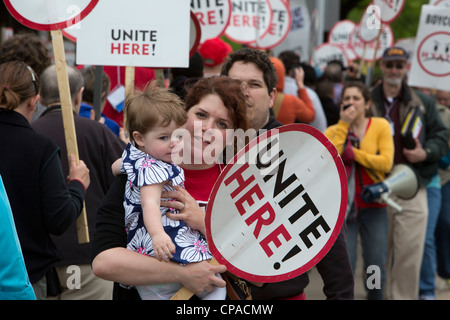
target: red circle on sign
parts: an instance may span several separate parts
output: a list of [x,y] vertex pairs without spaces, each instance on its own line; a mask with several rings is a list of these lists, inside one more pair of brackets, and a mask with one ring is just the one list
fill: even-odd
[[[384,17],[380,16],[381,21],[386,24],[390,24],[391,23],[398,18],[398,17],[402,12],[404,8],[406,1],[407,0],[399,0],[402,1],[400,6],[401,7],[397,8],[396,13],[391,19],[384,19],[382,18]],[[376,5],[378,1],[373,1],[373,4]],[[380,1],[384,1],[386,0],[382,0]]]
[[8,10],[14,18],[24,25],[32,29],[46,31],[64,29],[73,25],[77,23],[86,17],[93,9],[97,4],[100,0],[90,0],[89,4],[77,15],[65,21],[55,23],[43,24],[32,21],[26,18],[19,12],[15,9],[10,0],[3,0]]
[[[322,259],[331,248],[338,236],[345,218],[348,194],[347,177],[343,163],[334,145],[318,130],[311,126],[303,124],[290,124],[266,132],[253,140],[240,151],[224,169],[215,184],[211,193],[206,211],[205,223],[206,229],[206,235],[209,248],[215,259],[221,264],[226,265],[228,271],[237,276],[247,280],[265,283],[278,282],[288,280],[298,276],[304,273],[310,269]],[[218,248],[222,243],[216,243],[212,233],[214,202],[217,196],[217,201],[223,200],[219,191],[232,167],[237,164],[239,159],[245,155],[260,142],[274,135],[295,131],[305,133],[309,135],[323,147],[326,153],[328,152],[331,157],[331,161],[335,168],[340,186],[339,190],[340,202],[336,207],[339,211],[336,221],[330,236],[323,247],[320,247],[315,255],[305,263],[296,269],[278,273],[273,275],[258,275],[250,273],[243,268],[235,265],[220,252]],[[273,269],[278,270],[280,263],[273,263]],[[226,246],[236,247],[232,242]],[[233,217],[229,217],[228,221],[232,221]],[[220,207],[220,211],[227,209]],[[259,238],[254,240],[258,242]],[[226,228],[222,224],[221,227]],[[235,230],[239,233],[239,230]]]
[[[437,73],[429,70],[429,68],[425,67],[421,58],[421,55],[423,47],[426,41],[432,37],[439,35],[441,35],[450,36],[450,32],[438,31],[440,32],[435,32],[431,34],[424,38],[422,42],[420,44],[417,51],[417,59],[421,68],[427,73],[433,76],[438,77],[446,77],[450,75],[450,71],[445,73]],[[444,60],[445,62],[445,58],[443,58]]]
[[192,10],[190,12],[190,18],[194,25],[195,29],[195,39],[190,50],[190,56],[191,58],[196,51],[199,45],[201,37],[201,28],[198,20]]

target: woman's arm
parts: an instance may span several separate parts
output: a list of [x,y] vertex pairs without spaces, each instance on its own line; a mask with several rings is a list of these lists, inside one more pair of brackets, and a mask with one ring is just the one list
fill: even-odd
[[361,142],[360,149],[354,148],[355,160],[364,167],[385,174],[389,172],[392,169],[394,157],[394,143],[389,123],[384,119],[373,119],[372,120],[375,126],[374,128],[369,128],[363,141]]
[[344,149],[349,127],[348,123],[342,120],[339,120],[338,123],[327,128],[324,134],[331,141],[338,151],[341,156],[344,151]]
[[172,263],[161,262],[156,259],[126,249],[126,233],[124,223],[124,210],[123,203],[126,179],[126,175],[121,175],[116,178],[105,196],[97,214],[96,230],[92,242],[92,265],[94,273],[101,278],[130,285],[136,285],[176,281],[181,283],[190,290],[196,293],[211,289],[215,286],[223,287],[226,283],[221,279],[216,277],[215,274],[225,272],[226,266],[213,266],[206,262],[194,263],[183,266]]
[[198,294],[204,291],[211,291],[215,286],[220,287],[225,287],[225,281],[215,276],[216,273],[222,273],[226,271],[226,267],[223,265],[214,266],[205,261],[197,263],[191,263],[184,266],[171,262],[167,263],[148,256],[143,255],[125,248],[113,248],[102,252],[95,257],[92,264],[94,274],[101,278],[130,285],[141,285],[174,282],[179,282],[188,289]]

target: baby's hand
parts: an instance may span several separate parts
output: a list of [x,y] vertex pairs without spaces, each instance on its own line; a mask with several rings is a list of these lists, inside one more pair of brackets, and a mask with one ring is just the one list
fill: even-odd
[[153,250],[154,248],[155,257],[160,261],[164,261],[168,262],[170,258],[172,258],[173,257],[171,253],[175,253],[175,246],[172,241],[170,237],[164,232],[152,236]]

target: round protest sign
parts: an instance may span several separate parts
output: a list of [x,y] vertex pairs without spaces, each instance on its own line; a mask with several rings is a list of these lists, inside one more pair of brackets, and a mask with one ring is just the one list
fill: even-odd
[[273,14],[272,17],[272,22],[270,26],[269,30],[264,37],[255,39],[257,41],[249,45],[249,46],[261,49],[270,49],[280,44],[286,38],[290,31],[292,22],[290,9],[289,8],[289,4],[281,0],[270,0],[271,5]]
[[380,12],[380,16],[381,22],[388,24],[392,22],[399,16],[403,9],[405,4],[405,0],[373,0],[373,5],[379,7]]
[[73,0],[35,0],[31,1],[15,0],[4,0],[6,6],[13,17],[26,26],[32,29],[46,31],[64,29],[78,23],[80,21],[90,13],[99,1],[100,0],[78,0],[75,5]]
[[252,0],[241,0],[233,4],[230,21],[225,31],[225,35],[231,40],[238,43],[247,44],[254,42],[257,39],[262,39],[269,31],[272,21],[272,9],[269,0],[256,1]]
[[441,31],[432,33],[425,37],[418,46],[417,51],[417,60],[423,71],[432,76],[437,77],[446,77],[450,76],[449,55],[450,41],[450,32]]
[[349,60],[352,61],[356,59],[356,56],[351,46],[350,37],[355,27],[355,23],[350,20],[341,20],[334,25],[330,31],[328,35],[328,43],[334,44],[339,46],[347,55]]
[[369,5],[364,12],[360,21],[358,30],[360,38],[363,42],[368,43],[376,40],[379,34],[381,26],[380,12],[379,8],[373,5]]
[[337,238],[344,220],[347,202],[348,190],[345,169],[336,149],[322,133],[311,126],[300,124],[292,124],[268,131],[252,141],[229,162],[221,174],[211,193],[206,214],[207,241],[211,251],[218,262],[227,266],[228,271],[244,279],[259,282],[277,282],[293,278],[307,271],[320,261],[329,250]]
[[450,0],[431,0],[430,3],[430,4],[443,7],[450,8]]
[[382,24],[382,30],[378,42],[377,40],[367,43],[361,39],[359,31],[360,25],[358,24],[355,29],[350,38],[352,48],[354,52],[358,58],[369,62],[376,60],[380,60],[385,49],[391,47],[394,42],[394,38],[392,30],[389,25]]
[[341,61],[346,68],[349,64],[349,60],[347,56],[345,51],[338,45],[329,43],[325,43],[318,46],[315,50],[312,57],[311,61],[311,65],[316,66],[323,71],[330,61],[337,60]]
[[195,15],[199,23],[201,30],[201,38],[200,43],[203,43],[206,39],[215,38],[222,36],[229,22],[231,15],[231,0],[191,0],[191,10]]
[[196,15],[191,11],[190,18],[190,41],[189,45],[190,51],[189,53],[190,57],[195,53],[199,45],[201,37],[202,37],[202,31]]

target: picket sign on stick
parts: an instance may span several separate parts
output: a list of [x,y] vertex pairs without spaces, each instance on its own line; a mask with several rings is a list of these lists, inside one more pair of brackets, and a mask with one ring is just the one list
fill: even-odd
[[374,54],[373,59],[368,65],[367,75],[365,84],[368,86],[370,86],[371,81],[374,67],[377,60],[378,48],[379,48],[380,40],[381,36],[383,32],[383,28],[380,28],[379,30],[375,44]]
[[155,78],[157,82],[157,86],[161,88],[165,88],[164,80],[164,76],[163,71],[162,69],[156,69],[154,70],[155,76]]
[[[73,154],[75,156],[77,163],[79,163],[79,159],[76,134],[73,115],[73,109],[71,96],[67,72],[66,65],[66,61],[63,41],[62,30],[52,30],[51,33],[58,84],[61,104],[62,115],[68,155]],[[89,233],[86,212],[84,204],[81,214],[76,220],[78,239],[79,243],[89,243]]]
[[[133,66],[126,66],[125,69],[125,102],[127,98],[128,97],[134,93],[135,81],[135,67]],[[123,125],[125,130],[125,134],[127,135],[126,120],[126,113],[124,109],[123,116]]]
[[367,45],[368,44],[364,43],[364,47],[362,57],[360,59],[359,68],[357,76],[359,78],[361,75],[361,73],[365,65],[365,58],[367,49]]
[[[319,262],[329,250],[337,238],[344,220],[347,205],[348,189],[345,168],[336,148],[320,131],[310,126],[301,124],[292,124],[270,130],[260,135],[240,150],[234,158],[229,161],[218,178],[210,194],[205,217],[206,238],[209,249],[214,258],[210,263],[225,265],[228,271],[239,278],[256,283],[271,283],[289,280],[306,272]],[[193,294],[182,288],[171,299],[187,299]],[[325,195],[328,201],[322,201]]]

